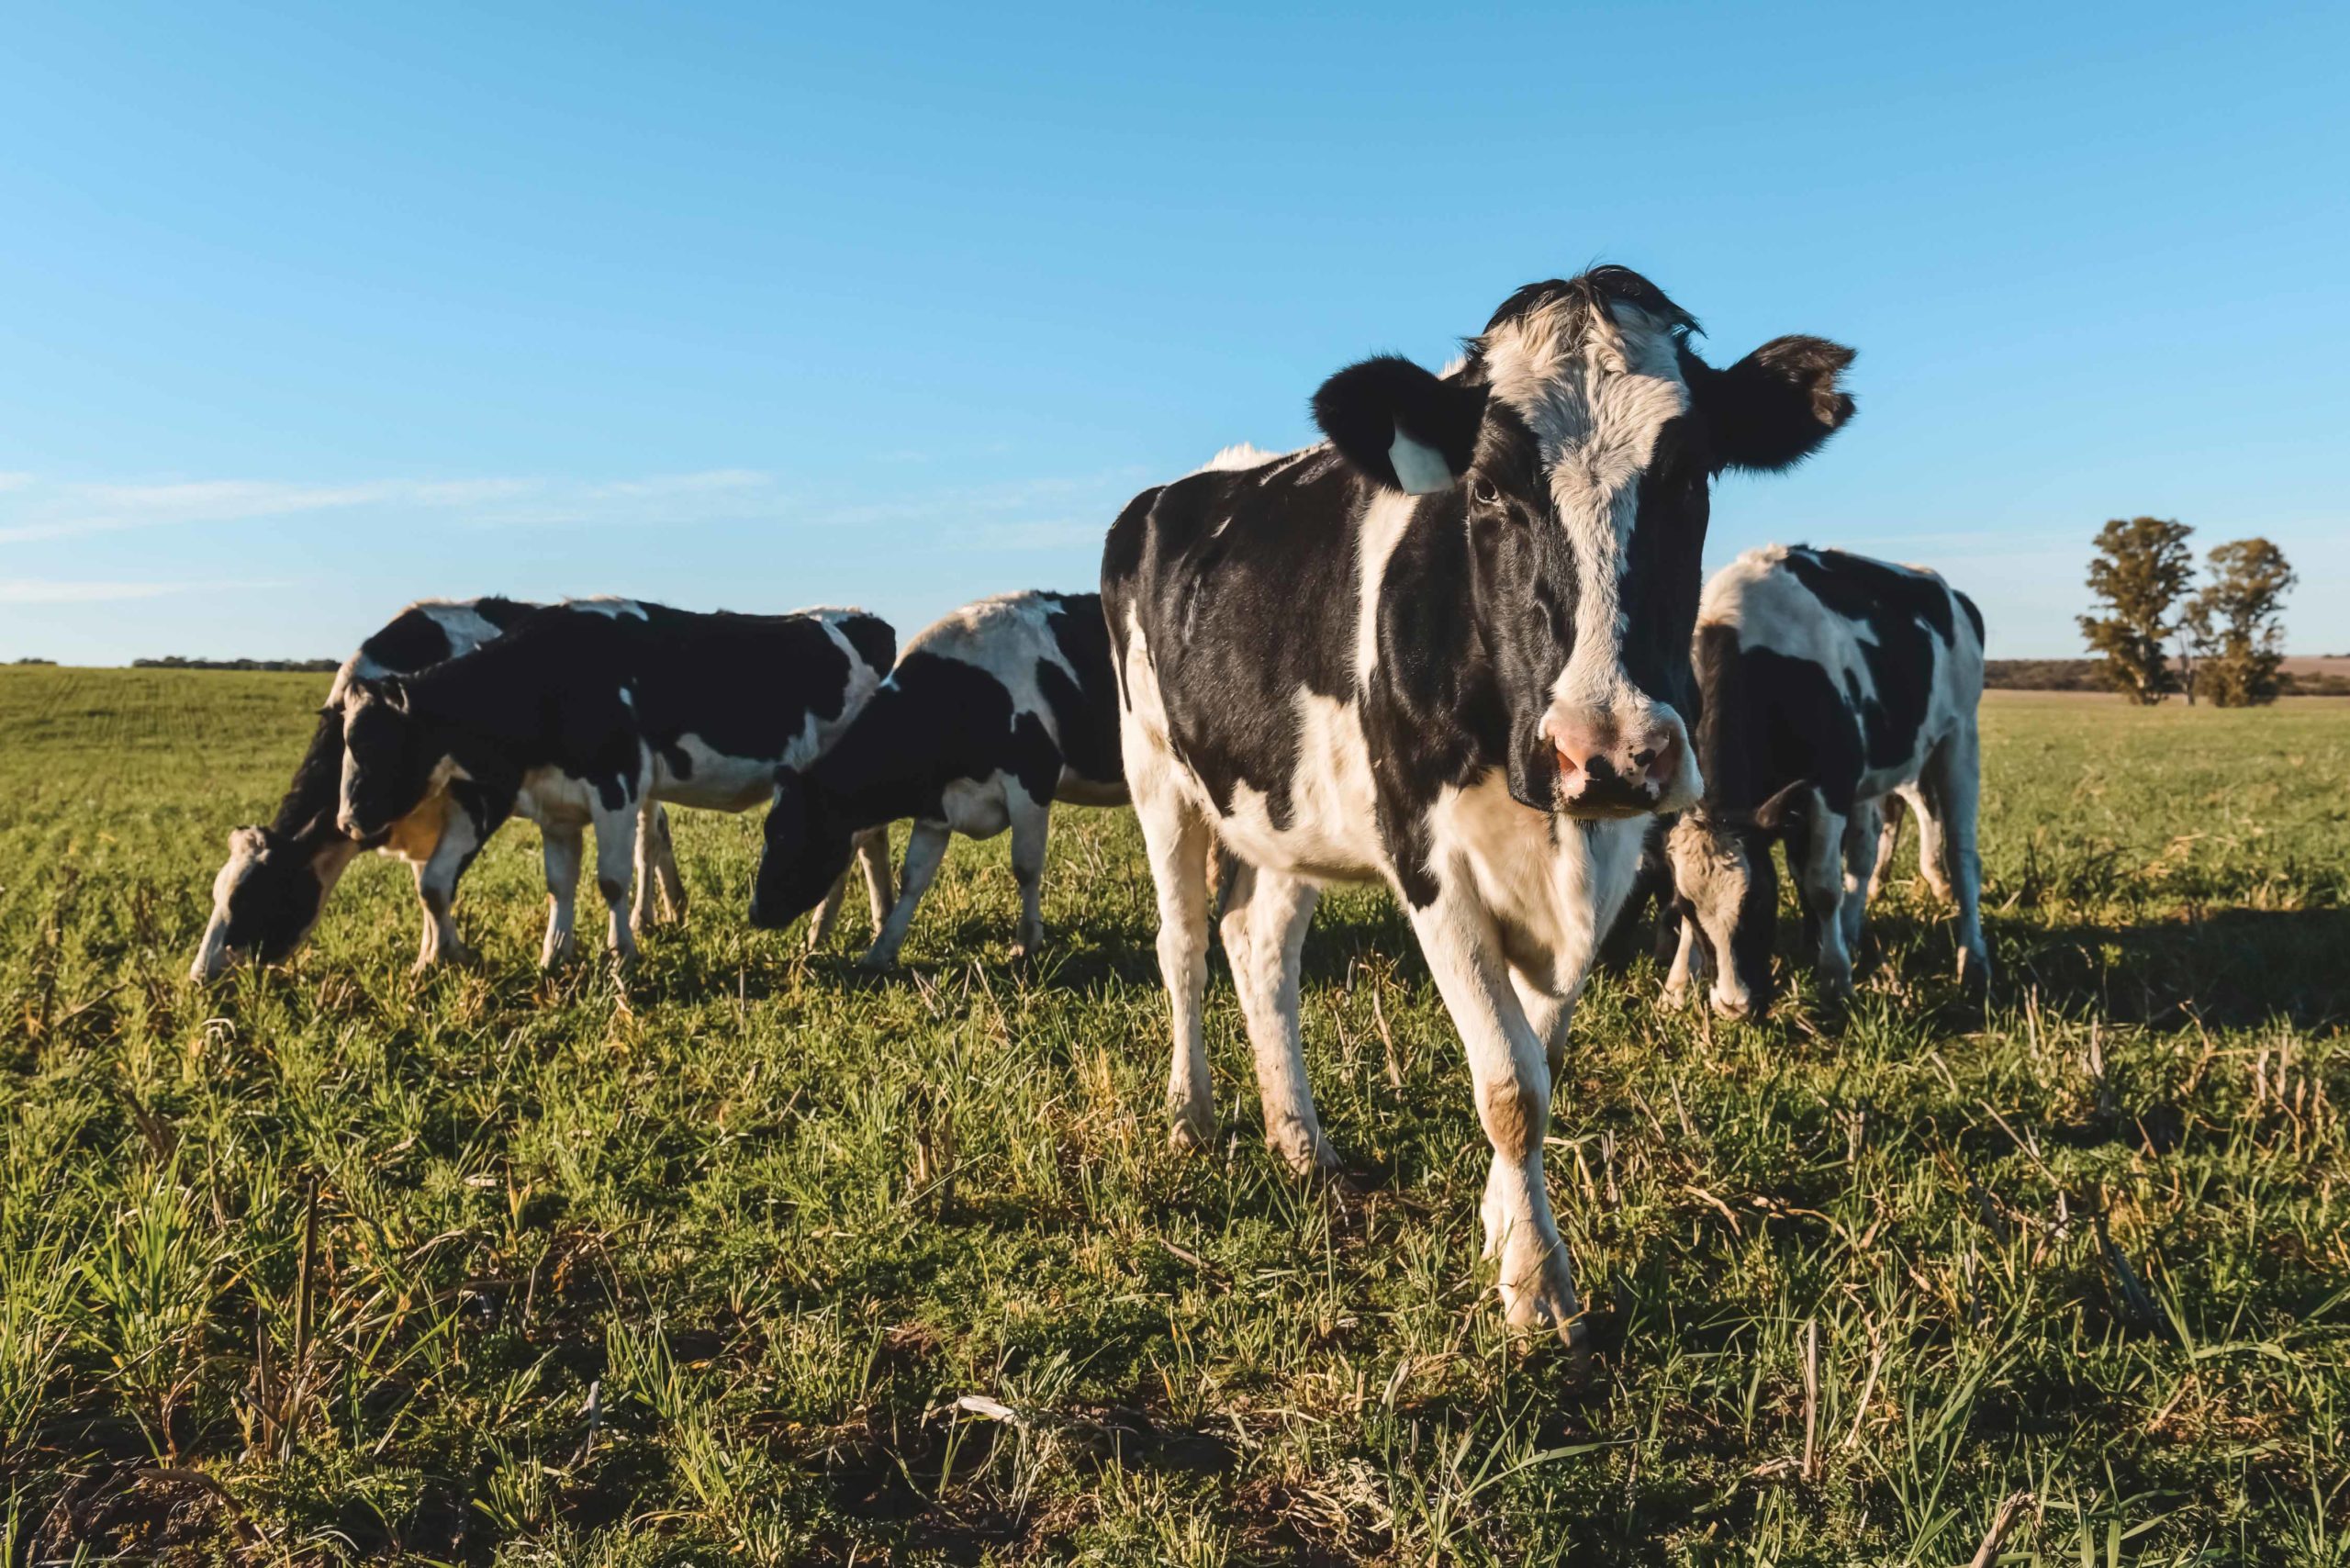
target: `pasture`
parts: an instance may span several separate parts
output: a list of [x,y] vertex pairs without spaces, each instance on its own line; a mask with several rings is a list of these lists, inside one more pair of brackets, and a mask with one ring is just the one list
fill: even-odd
[[745,924],[757,818],[678,813],[690,924],[651,935],[636,969],[533,969],[543,904],[534,829],[509,827],[468,879],[459,919],[485,965],[411,978],[418,920],[406,870],[369,858],[354,868],[297,960],[200,991],[184,980],[229,827],[266,818],[310,727],[320,676],[0,669],[0,1520],[8,1561],[392,1558],[498,1562],[1968,1562],[2011,1495],[2001,1561],[2088,1563],[2350,1562],[2350,705],[2311,699],[2265,711],[2132,711],[2100,699],[1998,693],[1986,700],[1985,908],[2000,978],[1987,1012],[1952,985],[1953,945],[1904,848],[1848,1014],[1830,1016],[1806,983],[1761,1027],[1657,1013],[1652,963],[1594,982],[1557,1096],[1548,1174],[1598,1334],[1586,1366],[1505,1333],[1477,1252],[1476,1206],[1488,1159],[1450,1026],[1390,900],[1368,890],[1329,899],[1308,942],[1304,1028],[1324,1120],[1356,1172],[1347,1191],[1295,1186],[1259,1145],[1256,1092],[1228,981],[1211,985],[1210,1036],[1225,1142],[1209,1157],[1170,1154],[1160,1104],[1169,1055],[1148,875],[1127,812],[1057,812],[1043,962],[1006,966],[1015,906],[1002,844],[957,844],[893,975],[859,976],[860,908],[817,957]]

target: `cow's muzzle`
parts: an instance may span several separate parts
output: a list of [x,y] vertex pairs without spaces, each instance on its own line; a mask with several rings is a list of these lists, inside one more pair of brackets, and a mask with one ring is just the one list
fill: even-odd
[[1696,770],[1684,726],[1669,710],[1630,722],[1554,714],[1545,718],[1541,732],[1552,747],[1557,769],[1557,798],[1561,811],[1576,818],[1622,818],[1687,808],[1697,797]]

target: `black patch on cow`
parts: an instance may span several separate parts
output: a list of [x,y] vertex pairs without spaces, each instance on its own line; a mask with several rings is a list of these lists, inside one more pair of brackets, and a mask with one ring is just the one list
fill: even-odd
[[1125,627],[1130,609],[1136,611],[1157,668],[1175,756],[1205,787],[1219,812],[1230,814],[1239,785],[1262,792],[1270,820],[1279,829],[1293,821],[1292,784],[1299,743],[1296,697],[1302,690],[1343,702],[1353,700],[1359,518],[1371,487],[1331,454],[1288,464],[1276,484],[1257,471],[1207,471],[1147,492],[1122,513],[1105,546],[1103,599],[1110,623]]
[[834,624],[847,639],[864,662],[875,671],[886,674],[896,662],[898,649],[895,631],[890,623],[878,616],[857,613],[835,620]]
[[1119,705],[1107,629],[1099,594],[1060,595],[1048,601],[1047,627],[1069,666],[1078,673],[1074,682],[1058,661],[1038,659],[1035,680],[1054,713],[1064,765],[1084,780],[1112,785],[1124,778],[1119,734]]
[[994,675],[961,659],[932,654],[917,646],[901,660],[891,676],[827,754],[802,776],[828,827],[847,834],[880,823],[910,818],[942,819],[944,792],[951,784],[1008,773],[1035,800],[1050,801],[1056,792],[1061,767],[1060,752],[1035,714],[1015,714],[1013,696]]
[[1870,767],[1893,767],[1912,756],[1929,706],[1936,659],[1933,636],[1947,649],[1955,642],[1951,593],[1940,580],[1839,551],[1794,548],[1785,552],[1784,567],[1833,615],[1868,629],[1869,636],[1858,639],[1874,691],[1871,698],[1848,678],[1846,694],[1862,720]]
[[1951,589],[1952,593],[1973,629],[1978,648],[1986,646],[1986,627],[1981,612],[1973,599],[1962,590]]
[[402,673],[418,671],[450,657],[453,647],[445,628],[420,606],[410,606],[360,645],[360,656],[388,671]]

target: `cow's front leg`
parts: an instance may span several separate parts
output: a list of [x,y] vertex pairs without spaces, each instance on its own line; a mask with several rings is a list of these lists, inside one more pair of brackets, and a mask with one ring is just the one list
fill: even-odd
[[1290,874],[1257,868],[1242,871],[1233,881],[1221,925],[1254,1055],[1264,1117],[1266,1143],[1300,1175],[1336,1170],[1338,1163],[1320,1127],[1304,1061],[1299,1014],[1299,977],[1303,943],[1319,896],[1316,888]]
[[1852,989],[1852,959],[1845,939],[1843,861],[1847,818],[1820,801],[1818,810],[1807,817],[1798,839],[1800,865],[1796,871],[1800,895],[1817,943],[1817,970],[1827,994],[1839,1000],[1849,996]]
[[1441,995],[1460,1032],[1473,1079],[1479,1114],[1494,1153],[1482,1206],[1486,1254],[1498,1260],[1500,1294],[1509,1322],[1516,1327],[1550,1328],[1572,1346],[1584,1338],[1570,1262],[1551,1212],[1544,1182],[1543,1142],[1547,1130],[1550,1082],[1544,1047],[1522,1010],[1485,913],[1457,895],[1447,894],[1412,913],[1412,920]]
[[887,969],[895,963],[916,910],[941,867],[952,834],[947,823],[936,821],[917,821],[911,835],[904,862],[902,885],[896,902],[860,965],[872,969]]
[[1665,1007],[1677,1010],[1686,1005],[1693,996],[1692,985],[1705,979],[1706,953],[1695,921],[1684,916],[1679,918],[1677,945],[1662,990],[1662,1000]]
[[820,950],[827,940],[837,916],[845,887],[848,872],[845,867],[809,915],[806,938],[806,949],[811,955]]
[[[1169,777],[1169,765],[1161,755],[1129,735],[1125,756],[1136,813],[1146,842],[1155,890],[1158,919],[1156,949],[1169,1002],[1172,1050],[1167,1094],[1170,1143],[1177,1148],[1205,1148],[1214,1135],[1214,1111],[1202,1014],[1207,972],[1209,857],[1217,848],[1204,815],[1183,797]],[[1248,870],[1236,861],[1227,865],[1226,892]]]
[[635,865],[639,812],[633,801],[616,809],[606,809],[599,801],[592,816],[597,843],[597,884],[609,910],[609,945],[618,962],[632,962],[637,955],[630,908],[630,894]]
[[1849,955],[1858,955],[1865,912],[1874,883],[1875,859],[1881,846],[1885,818],[1882,801],[1858,801],[1845,827],[1843,845],[1844,865],[1842,914],[1844,946]]
[[477,956],[461,941],[453,918],[453,905],[461,879],[478,851],[485,836],[469,812],[453,802],[445,814],[442,832],[430,856],[415,868],[417,892],[425,915],[420,952],[413,969],[420,973],[446,961],[474,963]]
[[1513,969],[1509,977],[1530,1029],[1543,1047],[1546,1070],[1554,1086],[1561,1073],[1573,1008],[1573,997],[1551,991],[1550,976],[1530,976]]
[[569,955],[574,940],[576,890],[585,853],[581,829],[576,823],[550,823],[543,828],[543,860],[550,901],[549,917],[543,945],[541,967],[551,970]]

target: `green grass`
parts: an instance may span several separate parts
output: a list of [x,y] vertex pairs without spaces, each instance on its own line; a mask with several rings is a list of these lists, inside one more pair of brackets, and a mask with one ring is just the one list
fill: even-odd
[[2003,1550],[2044,1563],[2350,1562],[2350,1175],[2341,1109],[2350,1093],[2350,706],[2137,712],[2092,698],[1994,698],[1987,706],[1986,910],[2002,976],[1987,1014],[1955,991],[1950,934],[1910,880],[1881,905],[1859,1002],[1837,1021],[1797,994],[1765,1027],[1658,1014],[1652,968],[1595,981],[1558,1097],[1550,1178],[1600,1339],[1585,1369],[1504,1330],[1476,1244],[1484,1152],[1455,1040],[1400,918],[1373,890],[1330,898],[1309,944],[1304,1028],[1325,1123],[1362,1175],[1359,1195],[1294,1186],[1266,1155],[1229,984],[1211,991],[1211,1047],[1229,1144],[1206,1158],[1167,1150],[1160,1105],[1167,1058],[1147,877],[1127,813],[1064,812],[1046,886],[1051,956],[1025,973],[1002,962],[1014,910],[1002,845],[957,845],[894,977],[853,975],[861,916],[815,959],[744,924],[756,819],[683,815],[678,853],[698,905],[621,982],[591,961],[543,980],[532,967],[543,904],[532,832],[503,834],[471,876],[460,914],[486,965],[411,980],[416,920],[406,871],[371,859],[355,868],[297,960],[202,991],[183,980],[228,827],[265,816],[309,728],[312,676],[0,670],[0,1532],[11,1560],[397,1557],[509,1562],[1967,1562],[2004,1496],[2028,1491]]

